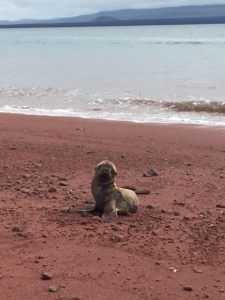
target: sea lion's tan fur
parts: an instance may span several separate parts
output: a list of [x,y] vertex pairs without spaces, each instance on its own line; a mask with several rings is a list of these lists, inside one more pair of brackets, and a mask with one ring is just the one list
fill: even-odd
[[131,190],[117,187],[115,180],[117,173],[116,166],[111,162],[106,160],[99,163],[95,169],[95,173],[93,179],[92,178],[91,190],[96,203],[95,206],[95,210],[101,212],[104,219],[109,219],[113,217],[117,217],[119,213],[120,214],[125,214],[134,213],[137,211],[139,203],[138,198],[135,192]]

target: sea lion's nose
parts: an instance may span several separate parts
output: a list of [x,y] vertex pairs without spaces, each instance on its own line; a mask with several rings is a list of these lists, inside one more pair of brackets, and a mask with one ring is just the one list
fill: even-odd
[[102,170],[103,173],[108,173],[108,168],[106,167],[105,166]]

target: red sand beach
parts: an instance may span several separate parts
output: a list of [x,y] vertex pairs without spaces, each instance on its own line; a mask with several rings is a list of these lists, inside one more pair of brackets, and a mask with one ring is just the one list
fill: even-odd
[[[139,299],[225,299],[225,129],[196,127],[192,126],[139,124],[68,118],[42,117],[0,114],[0,171],[1,175],[0,188],[0,298],[4,300],[45,299],[63,300],[116,299],[128,300]],[[140,207],[135,215],[121,216],[109,223],[104,223],[98,214],[84,217],[73,211],[77,208],[84,208],[93,201],[90,189],[90,185],[95,165],[103,159],[109,159],[116,164],[118,170],[117,185],[122,186],[127,185],[142,189],[150,189],[150,195],[139,195]],[[142,175],[150,169],[154,169],[159,176],[147,177]],[[50,273],[49,280],[40,279],[43,273]],[[57,288],[52,292],[48,291],[49,287]]]

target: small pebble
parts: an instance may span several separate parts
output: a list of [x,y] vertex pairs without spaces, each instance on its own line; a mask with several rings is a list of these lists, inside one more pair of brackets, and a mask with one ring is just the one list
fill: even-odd
[[189,291],[189,292],[193,291],[193,288],[190,286],[184,286],[183,289],[185,291]]
[[48,290],[50,292],[58,292],[58,288],[56,287],[49,287]]
[[219,208],[225,208],[225,203],[223,204],[217,204],[216,207]]
[[89,212],[83,211],[85,212],[81,212],[80,215],[83,217],[87,217],[91,214]]
[[26,178],[27,179],[31,177],[31,175],[27,173],[25,174],[23,174],[23,178]]
[[203,273],[203,271],[202,270],[197,268],[193,268],[193,271],[196,273]]
[[135,193],[138,194],[144,195],[145,194],[149,194],[152,192],[150,190],[146,188],[147,189],[139,189],[135,190]]
[[41,168],[42,166],[42,164],[40,163],[36,163],[35,162],[34,167]]
[[146,205],[146,208],[151,209],[153,209],[155,207],[153,206],[149,204],[150,205]]
[[126,239],[123,235],[119,234],[113,234],[115,235],[111,236],[111,241],[118,242],[122,242],[126,240]]
[[60,181],[59,184],[61,186],[68,186],[68,183],[64,181]]
[[154,169],[150,169],[144,173],[143,176],[144,177],[149,177],[158,176],[158,174]]
[[50,273],[44,273],[41,275],[41,279],[44,280],[48,280],[52,279],[53,275]]
[[123,228],[119,226],[117,226],[113,224],[112,223],[111,227],[113,231],[123,231]]
[[20,192],[27,194],[30,194],[31,192],[31,190],[26,188],[22,188],[21,187]]
[[15,225],[12,229],[13,232],[22,232],[22,229],[20,227],[16,226]]
[[49,193],[53,193],[57,192],[56,188],[52,187],[49,187],[48,191]]
[[10,146],[9,149],[11,150],[15,150],[18,149],[14,146]]

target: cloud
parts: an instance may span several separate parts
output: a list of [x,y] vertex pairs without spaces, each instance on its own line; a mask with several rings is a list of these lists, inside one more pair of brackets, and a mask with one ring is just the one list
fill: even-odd
[[125,9],[128,8],[155,8],[169,6],[194,5],[221,4],[225,4],[225,0],[156,0],[111,0],[113,1],[105,0],[0,0],[0,19],[9,19],[13,20],[18,19],[29,18],[42,19],[58,17],[67,17],[85,14],[93,13],[98,11],[107,10]]

